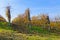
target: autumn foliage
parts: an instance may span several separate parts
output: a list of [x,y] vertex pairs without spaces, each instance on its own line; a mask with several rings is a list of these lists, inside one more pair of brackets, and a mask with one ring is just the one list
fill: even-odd
[[[22,33],[22,31],[26,32],[30,32],[28,31],[31,30],[32,27],[39,27],[43,29],[51,31],[51,30],[55,30],[56,31],[60,30],[60,21],[58,20],[53,20],[55,21],[51,20],[50,21],[49,15],[45,14],[34,16],[30,17],[30,12],[29,8],[27,9],[26,10],[24,14],[20,14],[12,20],[11,26],[16,30],[21,31]],[[10,24],[11,21],[11,18],[10,9],[7,9],[6,16],[7,14],[7,18]],[[0,21],[7,21],[2,17],[0,17]]]

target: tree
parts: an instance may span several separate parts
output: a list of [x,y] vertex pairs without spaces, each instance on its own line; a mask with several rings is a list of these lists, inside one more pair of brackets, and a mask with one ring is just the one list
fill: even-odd
[[13,19],[12,24],[17,25],[17,26],[13,28],[17,28],[15,30],[17,29],[20,33],[21,32],[27,33],[28,32],[28,28],[27,28],[25,23],[23,22],[25,22],[24,17],[23,15],[18,15],[17,17]]
[[31,27],[31,22],[30,24],[31,21],[30,16],[30,12],[29,7],[27,10],[26,8],[25,14],[25,18],[24,16],[26,24],[28,27]]
[[9,24],[11,21],[11,17],[10,10],[10,6],[8,6],[6,10],[6,14]]
[[23,26],[24,20],[23,21],[23,16],[22,15],[18,15],[17,17],[13,19],[12,23],[20,26]]

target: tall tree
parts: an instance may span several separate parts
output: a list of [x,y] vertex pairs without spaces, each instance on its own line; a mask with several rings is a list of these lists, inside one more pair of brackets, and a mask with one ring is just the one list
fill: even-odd
[[27,25],[31,27],[30,20],[31,22],[30,16],[30,12],[29,7],[27,10],[26,8],[25,15],[27,16],[25,16],[27,24]]
[[28,9],[27,8],[25,12],[26,18],[29,22],[30,20],[30,12],[29,8]]
[[6,14],[9,24],[11,21],[11,17],[10,10],[10,6],[7,6],[6,10]]

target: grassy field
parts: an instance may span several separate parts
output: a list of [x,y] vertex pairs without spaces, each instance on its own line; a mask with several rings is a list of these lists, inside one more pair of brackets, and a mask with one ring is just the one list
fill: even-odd
[[[32,27],[30,30],[31,33],[35,33],[33,34],[28,34],[18,33],[17,31],[13,31],[11,28],[11,26],[10,26],[5,23],[0,23],[0,40],[60,40],[60,35],[52,33],[51,34],[47,32],[49,31],[44,30],[39,27]],[[5,26],[4,27],[4,25],[5,25]]]
[[42,35],[30,34],[25,34],[14,32],[11,30],[0,29],[0,40],[60,40],[60,36],[56,35]]
[[52,34],[48,35],[50,34],[38,34],[40,35],[34,34],[25,34],[19,33],[16,31],[11,30],[9,29],[10,30],[4,29],[1,28],[0,31],[0,40],[60,40],[60,36],[58,35]]

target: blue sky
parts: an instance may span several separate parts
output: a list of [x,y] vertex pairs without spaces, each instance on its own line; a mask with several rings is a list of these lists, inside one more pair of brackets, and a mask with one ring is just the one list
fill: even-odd
[[42,13],[50,15],[48,16],[53,19],[55,16],[60,16],[60,0],[0,0],[0,15],[1,15],[6,18],[6,14],[5,16],[6,12],[5,14],[6,7],[8,6],[8,2],[11,7],[11,12],[12,20],[14,18],[19,14],[23,14],[27,8],[30,8],[30,15],[32,16],[42,14]]

